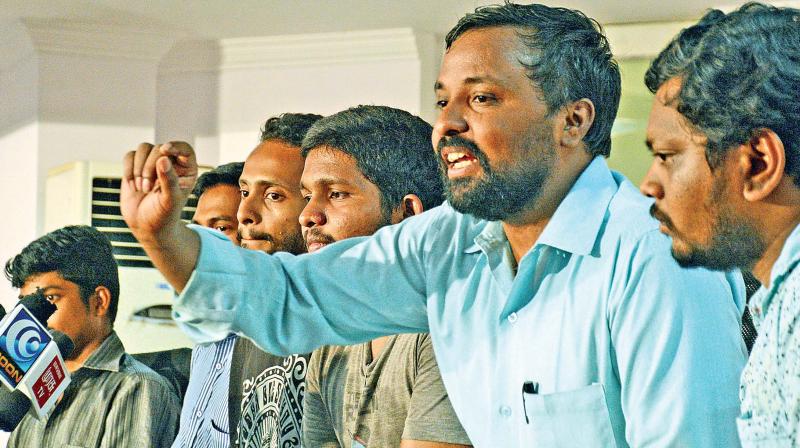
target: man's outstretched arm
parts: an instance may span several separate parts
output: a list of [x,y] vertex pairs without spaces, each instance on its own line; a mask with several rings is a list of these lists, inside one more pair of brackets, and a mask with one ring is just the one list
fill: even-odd
[[172,142],[163,145],[140,144],[136,151],[128,152],[124,158],[120,203],[123,218],[154,264],[176,291],[182,291],[194,270],[199,254],[199,237],[179,220],[181,211],[197,178],[198,168],[194,152],[189,144],[182,142]]
[[[124,218],[157,267],[179,293],[173,305],[173,316],[196,341],[216,341],[232,332],[249,337],[262,349],[274,354],[307,353],[324,344],[347,345],[390,334],[428,331],[426,269],[425,254],[430,252],[428,233],[442,231],[437,222],[442,212],[434,210],[381,229],[370,238],[353,238],[335,243],[314,254],[295,256],[285,253],[267,254],[235,247],[223,236],[204,228],[189,229],[180,222],[180,212],[197,176],[197,165],[191,147],[183,142],[157,146],[144,144],[126,156],[121,202]],[[441,251],[434,251],[441,262]]]

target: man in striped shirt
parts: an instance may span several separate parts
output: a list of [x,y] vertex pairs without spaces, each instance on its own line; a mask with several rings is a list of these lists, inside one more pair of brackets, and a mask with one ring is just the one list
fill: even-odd
[[[231,360],[235,336],[230,335],[221,341],[196,345],[192,353],[190,377],[180,417],[180,430],[172,447],[229,447],[228,412],[228,395]],[[222,165],[200,176],[193,192],[198,200],[192,223],[217,230],[226,235],[234,244],[239,245],[237,233],[238,225],[237,212],[240,201],[239,180],[244,164],[239,162]]]
[[90,448],[95,447],[157,448],[168,447],[174,439],[180,406],[178,397],[165,379],[128,354],[113,329],[119,294],[118,272],[111,245],[105,236],[95,229],[87,226],[70,226],[53,231],[32,242],[6,264],[5,274],[22,297],[40,290],[58,309],[47,321],[48,326],[65,334],[74,342],[74,350],[63,357],[73,380],[51,413],[40,419],[27,414],[12,433],[8,447],[13,448],[77,446]]

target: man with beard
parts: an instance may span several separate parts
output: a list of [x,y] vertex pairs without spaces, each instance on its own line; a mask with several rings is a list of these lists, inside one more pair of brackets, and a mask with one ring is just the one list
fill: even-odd
[[[419,214],[424,210],[441,204],[444,199],[437,163],[430,149],[431,126],[420,118],[403,111],[383,106],[358,106],[324,118],[313,125],[304,139],[302,149],[306,159],[300,188],[307,202],[300,219],[308,252],[313,253],[334,242],[353,237],[370,235],[380,228]],[[454,448],[470,444],[450,404],[435,360],[429,334],[387,335],[355,346],[325,346],[312,353],[307,376],[303,420],[303,446],[319,448],[357,447]]]
[[[507,4],[480,8],[461,19],[446,38],[447,48],[436,85],[439,113],[432,137],[445,177],[448,203],[397,225],[381,228],[373,236],[340,241],[317,253],[300,257],[254,254],[230,248],[209,232],[189,230],[174,217],[185,197],[180,178],[191,177],[196,163],[189,145],[169,145],[127,154],[122,209],[127,222],[169,281],[181,292],[175,303],[180,318],[213,340],[231,331],[246,334],[274,353],[302,352],[324,344],[351,344],[394,333],[430,331],[439,367],[455,411],[476,446],[731,446],[736,444],[737,383],[746,355],[738,330],[743,294],[740,275],[681,269],[665,250],[670,245],[648,213],[650,202],[621,176],[609,170],[603,158],[610,150],[610,131],[619,101],[620,76],[598,24],[577,11],[543,6]],[[158,177],[159,189],[136,188],[135,176]]]
[[[303,254],[306,250],[297,218],[305,205],[299,187],[304,161],[300,151],[300,143],[309,128],[321,115],[287,113],[267,120],[261,134],[261,142],[246,159],[239,183],[241,198],[237,215],[239,226],[238,236],[241,247],[265,253],[286,252],[292,254]],[[288,356],[277,356],[259,349],[248,339],[238,338],[234,346],[230,373],[229,410],[229,427],[232,446],[247,447],[287,448],[300,446],[304,382],[308,358],[308,354],[292,354]]]
[[[751,299],[750,309],[759,334],[741,378],[741,411],[737,425],[743,446],[798,446],[800,439],[800,271],[794,268],[800,260],[800,127],[800,10],[751,4],[718,19],[705,32],[690,57],[681,61],[666,56],[681,44],[682,32],[652,65],[645,82],[655,95],[646,137],[655,159],[640,189],[656,199],[651,212],[661,223],[661,230],[672,238],[671,252],[680,265],[725,270],[737,268],[751,270],[763,286]],[[709,15],[724,16],[719,11],[711,13],[700,22],[708,21]]]

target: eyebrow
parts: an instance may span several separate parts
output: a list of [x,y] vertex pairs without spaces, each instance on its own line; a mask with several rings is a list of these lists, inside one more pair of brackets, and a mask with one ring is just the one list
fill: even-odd
[[[40,290],[43,294],[46,292],[54,290],[61,292],[65,290],[64,289],[58,286],[52,285],[47,285],[49,286],[41,287],[37,287],[36,290],[38,291]],[[18,294],[18,299],[21,299],[25,296],[21,294],[19,296]],[[34,293],[36,292],[35,290]]]
[[651,153],[655,151],[657,146],[661,149],[665,148],[674,151],[681,152],[686,149],[686,143],[680,139],[673,137],[661,139],[660,145],[657,145],[654,139],[646,138],[645,144],[648,148]]
[[[287,185],[283,183],[273,179],[258,179],[251,183],[255,186],[265,186],[268,188],[274,186],[288,189],[292,188]],[[240,177],[239,182],[240,187],[243,186],[248,186],[251,184],[245,179],[241,179]]]
[[[313,182],[314,185],[330,186],[330,185],[339,184],[350,186],[353,184],[341,178],[333,177],[327,176],[329,177],[323,177],[314,179]],[[300,188],[306,190],[310,190],[302,181],[300,187]]]
[[[222,216],[217,216],[209,218],[208,223],[213,224],[220,221],[234,221],[234,218],[231,216],[220,215]],[[201,225],[199,222],[193,219],[192,222],[194,224]]]
[[[463,80],[461,84],[471,85],[485,83],[490,83],[499,85],[503,87],[504,83],[500,81],[502,80],[486,75],[481,76],[468,77]],[[436,81],[434,85],[434,90],[441,90],[444,88],[444,84],[440,81]]]

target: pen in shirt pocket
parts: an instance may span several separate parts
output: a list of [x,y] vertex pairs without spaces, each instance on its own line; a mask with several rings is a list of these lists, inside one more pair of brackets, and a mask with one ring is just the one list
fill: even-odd
[[527,409],[525,401],[525,394],[532,394],[534,395],[539,393],[539,383],[531,381],[525,381],[522,386],[522,391],[523,411],[525,416],[526,424],[529,424],[529,419],[527,415]]

